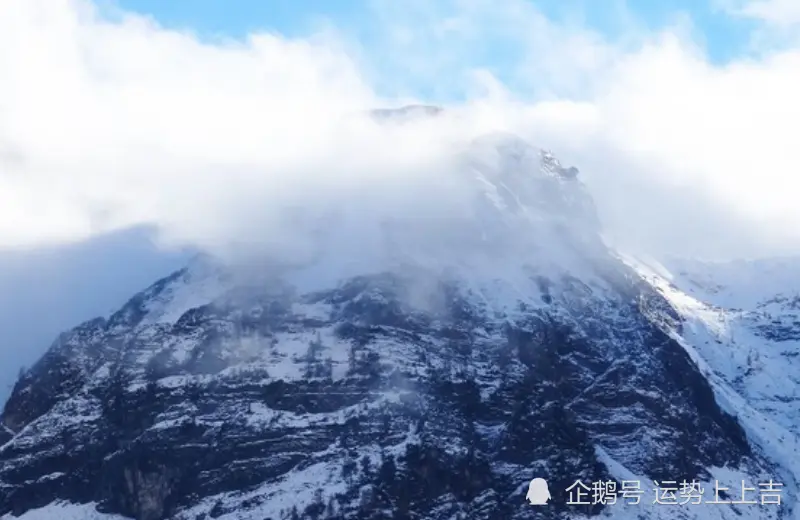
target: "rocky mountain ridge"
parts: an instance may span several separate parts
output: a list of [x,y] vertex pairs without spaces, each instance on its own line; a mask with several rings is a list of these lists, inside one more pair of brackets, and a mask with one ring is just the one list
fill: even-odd
[[[155,520],[369,519],[509,519],[601,517],[649,519],[800,518],[796,507],[797,458],[787,458],[798,435],[789,400],[783,410],[756,401],[753,371],[722,373],[711,350],[698,345],[697,335],[709,327],[663,272],[619,256],[602,244],[593,204],[574,171],[514,136],[496,135],[476,140],[460,159],[474,212],[446,227],[445,243],[459,247],[447,256],[435,241],[418,242],[403,221],[383,223],[388,245],[379,270],[348,266],[332,278],[324,265],[262,265],[242,271],[202,258],[141,292],[108,319],[94,319],[60,336],[44,357],[19,379],[0,419],[0,516],[30,520],[60,517]],[[753,483],[780,479],[785,485],[782,505],[654,505],[650,489],[640,504],[569,505],[567,488],[576,481],[720,481],[735,491],[737,479]],[[528,481],[544,475],[551,486],[552,502],[544,508],[525,504]],[[788,396],[775,392],[773,404]]]

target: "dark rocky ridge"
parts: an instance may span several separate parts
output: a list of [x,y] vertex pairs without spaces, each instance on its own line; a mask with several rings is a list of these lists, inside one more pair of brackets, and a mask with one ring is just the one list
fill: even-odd
[[[372,518],[363,511],[393,505],[397,516],[405,511],[430,512],[446,503],[473,518],[534,518],[519,506],[521,475],[547,474],[554,490],[565,488],[581,475],[588,481],[611,477],[595,455],[593,444],[598,443],[633,470],[657,480],[703,476],[706,466],[743,465],[752,454],[737,421],[718,410],[710,388],[681,347],[642,317],[638,304],[617,301],[613,320],[562,320],[536,310],[525,323],[503,327],[481,315],[455,293],[447,316],[435,323],[397,312],[398,302],[381,290],[386,301],[355,302],[373,283],[362,279],[357,284],[313,296],[335,303],[332,317],[312,324],[303,316],[287,312],[289,301],[264,301],[251,308],[211,306],[191,311],[163,334],[199,339],[183,365],[153,364],[142,387],[130,391],[129,384],[137,378],[126,361],[159,340],[113,332],[104,321],[89,322],[64,338],[17,384],[3,414],[3,423],[24,431],[0,450],[3,512],[20,513],[58,499],[101,502],[103,509],[143,519],[164,518],[196,503],[202,498],[265,484],[288,472],[324,460],[337,461],[346,475],[348,464],[359,463],[359,447],[377,445],[384,453],[380,468],[349,470],[350,490],[334,498],[343,518]],[[218,340],[255,332],[267,342],[278,330],[314,329],[334,325],[339,338],[352,345],[345,378],[333,380],[320,343],[304,362],[308,379],[287,382],[269,377],[269,367],[226,377]],[[286,414],[324,414],[360,406],[364,409],[340,423],[248,426],[247,418],[255,404]],[[97,385],[89,381],[88,373],[108,362],[112,373]],[[97,414],[79,425],[60,424],[62,414]],[[361,504],[357,483],[376,486],[368,505]],[[394,456],[388,454],[411,433],[420,440]],[[82,367],[71,362],[76,348],[90,353]],[[181,375],[187,377],[180,386],[161,386],[158,381]],[[394,338],[393,352],[378,347],[381,338]],[[388,392],[402,392],[397,402],[380,402]],[[554,491],[555,504],[566,502]],[[300,512],[313,504],[297,504]]]

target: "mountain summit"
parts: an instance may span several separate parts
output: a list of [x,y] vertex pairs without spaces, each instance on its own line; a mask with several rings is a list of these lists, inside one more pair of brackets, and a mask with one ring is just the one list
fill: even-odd
[[[370,223],[372,233],[359,250],[339,248],[334,214],[309,261],[295,265],[249,264],[246,269],[203,258],[143,290],[109,318],[97,318],[61,335],[39,362],[20,377],[3,411],[0,454],[0,515],[5,519],[75,518],[159,520],[372,519],[564,519],[598,515],[620,519],[779,519],[795,514],[797,456],[770,449],[769,436],[753,433],[778,419],[749,405],[753,395],[738,393],[732,379],[718,378],[686,334],[692,318],[678,302],[683,292],[643,265],[622,258],[603,244],[594,206],[574,168],[565,168],[551,155],[514,136],[499,134],[476,139],[455,158],[464,202],[450,218],[432,219],[411,215]],[[655,505],[652,484],[685,481],[700,482],[712,500],[715,481],[735,494],[741,482],[782,481],[781,505]],[[569,504],[569,489],[578,481],[642,485],[637,505],[621,500]],[[547,505],[531,506],[526,499],[530,481],[544,477],[552,495]],[[798,432],[785,430],[787,444]]]
[[397,108],[386,109],[388,108],[375,109],[370,112],[370,115],[379,121],[406,121],[421,117],[429,117],[438,115],[442,113],[443,109],[437,106],[416,104],[414,105],[407,105]]

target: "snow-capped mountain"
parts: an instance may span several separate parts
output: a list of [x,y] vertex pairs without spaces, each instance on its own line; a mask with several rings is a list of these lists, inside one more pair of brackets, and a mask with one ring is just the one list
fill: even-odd
[[[61,335],[42,359],[19,379],[3,411],[0,454],[0,515],[5,518],[178,519],[494,519],[575,518],[592,515],[621,519],[761,519],[800,518],[796,504],[798,473],[797,353],[791,287],[733,305],[739,286],[710,275],[724,272],[695,265],[671,274],[661,266],[618,256],[603,244],[594,207],[575,170],[511,135],[491,135],[472,142],[455,157],[466,204],[454,219],[431,222],[414,216],[369,223],[372,233],[360,251],[342,250],[337,224],[353,215],[332,215],[316,238],[314,254],[302,264],[271,262],[230,266],[205,257],[145,289],[109,318],[97,318]],[[664,487],[684,481],[699,483],[708,502],[720,486],[719,501],[735,501],[743,481],[759,495],[759,483],[782,483],[781,504],[654,504],[654,480]],[[576,483],[611,482],[627,494],[610,503],[568,504],[570,486]],[[546,507],[526,504],[527,483],[534,477],[546,477],[552,498]],[[638,481],[642,495],[627,488]]]

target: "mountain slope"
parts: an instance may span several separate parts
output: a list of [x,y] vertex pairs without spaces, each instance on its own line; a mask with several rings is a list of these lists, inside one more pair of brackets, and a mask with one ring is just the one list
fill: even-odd
[[748,431],[748,436],[783,467],[786,483],[800,481],[800,344],[800,272],[796,258],[720,263],[705,263],[694,261],[673,261],[669,269],[654,262],[631,262],[644,278],[666,297],[682,317],[685,324],[682,335],[695,360],[703,369],[724,406],[739,415],[739,420]]
[[[357,253],[337,247],[336,217],[317,242],[316,260],[296,266],[272,261],[233,267],[202,258],[137,295],[109,319],[92,320],[60,336],[45,356],[18,381],[0,419],[12,438],[0,446],[0,513],[30,519],[72,511],[93,511],[142,520],[218,518],[242,520],[272,518],[407,519],[571,518],[588,514],[623,518],[779,518],[790,513],[794,496],[787,492],[784,506],[717,505],[653,506],[648,481],[719,480],[735,490],[737,479],[753,483],[775,478],[780,467],[732,414],[718,405],[719,385],[706,379],[682,334],[681,316],[657,283],[650,284],[603,245],[593,206],[575,171],[513,136],[493,135],[473,142],[456,158],[470,212],[433,224],[412,218],[375,223],[381,238]],[[566,489],[575,481],[642,480],[641,505],[568,505]],[[552,504],[537,508],[524,503],[528,480],[544,475],[551,485]]]

